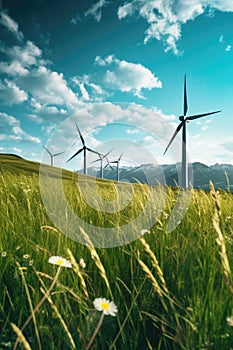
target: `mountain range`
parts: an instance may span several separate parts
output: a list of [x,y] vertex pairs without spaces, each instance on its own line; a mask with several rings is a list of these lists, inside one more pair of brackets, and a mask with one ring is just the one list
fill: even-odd
[[[125,166],[120,168],[120,181],[124,181],[132,183],[136,183],[137,182],[151,184],[151,185],[164,184],[171,186],[175,186],[180,183],[181,163],[167,165],[145,164],[134,167],[129,167]],[[216,164],[208,166],[199,162],[195,162],[189,165],[189,182],[193,188],[208,190],[210,182],[211,180],[216,189],[221,189],[233,192],[233,165],[229,164]],[[104,169],[104,178],[116,180],[117,167],[109,168]],[[98,169],[91,166],[88,170],[88,175],[99,177],[100,173]]]

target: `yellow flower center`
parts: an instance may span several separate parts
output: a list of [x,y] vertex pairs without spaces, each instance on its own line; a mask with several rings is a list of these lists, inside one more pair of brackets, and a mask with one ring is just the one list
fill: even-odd
[[102,309],[104,310],[108,310],[109,308],[109,304],[108,303],[104,303],[104,301],[101,305]]
[[57,260],[56,263],[58,265],[63,265],[64,263],[64,261],[62,260]]

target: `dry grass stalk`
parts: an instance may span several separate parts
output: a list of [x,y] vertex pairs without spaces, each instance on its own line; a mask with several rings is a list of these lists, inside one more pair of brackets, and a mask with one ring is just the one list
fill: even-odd
[[[72,336],[66,324],[61,315],[56,306],[53,302],[50,296],[47,296],[47,300],[48,300],[52,308],[55,312],[63,327],[69,339],[71,346],[75,349],[76,347]],[[40,288],[41,291],[45,296],[47,292],[42,288]]]
[[95,248],[94,247],[89,237],[85,231],[81,228],[80,229],[82,234],[86,241],[86,243],[87,247],[91,254],[91,258],[94,260],[95,264],[99,271],[101,276],[103,279],[109,291],[112,298],[113,300],[113,295],[111,289],[108,278],[107,277],[105,269]]
[[85,296],[85,297],[89,297],[88,290],[87,292],[87,287],[85,281],[81,272],[79,266],[76,261],[76,260],[73,255],[69,248],[68,247],[67,251],[69,258],[73,267],[73,269],[78,276],[80,280],[83,292]]
[[143,270],[146,274],[149,279],[151,280],[152,284],[154,287],[156,291],[159,295],[161,297],[163,296],[163,292],[159,285],[157,281],[148,267],[139,257],[139,251],[138,253],[138,261]]
[[157,272],[159,277],[162,284],[162,285],[164,292],[168,294],[168,291],[164,277],[163,272],[159,265],[158,261],[155,255],[151,249],[149,245],[144,238],[140,238],[140,240],[145,249],[145,250],[150,257],[151,257],[153,266],[154,266]]
[[11,323],[11,325],[13,329],[17,336],[17,337],[23,346],[25,350],[32,350],[28,342],[24,336],[21,330],[13,323]]
[[[215,230],[217,234],[216,241],[219,247],[219,253],[223,270],[224,275],[226,279],[227,285],[231,286],[231,271],[227,255],[225,241],[221,228],[221,207],[218,193],[215,191],[214,186],[212,182],[210,182],[211,193],[213,197],[215,205],[215,210],[213,220],[213,225]],[[232,286],[231,289],[233,291]]]

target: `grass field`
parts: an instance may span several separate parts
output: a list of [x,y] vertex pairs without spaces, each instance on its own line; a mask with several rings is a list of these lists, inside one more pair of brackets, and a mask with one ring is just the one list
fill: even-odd
[[[12,155],[0,155],[0,349],[41,349],[46,350],[85,349],[97,326],[101,313],[93,307],[94,298],[104,297],[115,302],[118,311],[115,317],[105,316],[91,348],[96,349],[138,350],[145,349],[175,349],[198,350],[203,349],[226,350],[233,349],[233,305],[233,289],[231,268],[233,261],[233,194],[226,192],[192,190],[192,197],[187,214],[173,232],[167,234],[166,225],[177,196],[176,189],[166,188],[166,200],[156,223],[149,232],[130,243],[121,246],[108,248],[95,248],[86,236],[86,245],[74,241],[59,231],[46,211],[41,198],[39,183],[39,164],[26,161]],[[86,204],[82,197],[77,181],[77,175],[68,171],[63,171],[63,188],[67,199],[76,214],[89,224],[105,227],[121,226],[128,223],[143,210],[148,196],[156,195],[154,201],[158,204],[160,189],[153,190],[139,184],[134,186],[132,200],[123,211],[104,214]],[[117,196],[116,187],[113,182],[98,180],[98,190],[103,199],[112,200]],[[51,256],[61,256],[71,261],[73,268],[59,267],[59,276],[50,294],[46,295],[58,271],[58,267],[47,262]],[[49,181],[56,181],[60,170],[47,166]],[[81,177],[87,188],[92,185],[93,179]],[[45,300],[37,312],[31,312],[44,296]],[[54,193],[54,207],[59,210],[58,198]],[[75,227],[78,233],[85,235],[81,228]],[[24,336],[16,346],[16,338]],[[80,262],[83,258],[86,264],[85,269]],[[26,327],[22,330],[24,323],[31,317]]]

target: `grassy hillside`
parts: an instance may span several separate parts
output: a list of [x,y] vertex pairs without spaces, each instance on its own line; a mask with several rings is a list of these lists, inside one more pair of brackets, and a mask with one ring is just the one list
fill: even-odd
[[[86,244],[80,244],[65,235],[54,225],[51,214],[46,211],[42,201],[39,183],[39,164],[27,161],[13,155],[0,155],[0,326],[0,349],[15,349],[17,335],[25,336],[16,348],[52,350],[67,349],[85,349],[95,330],[102,314],[93,307],[93,300],[98,297],[104,297],[115,302],[118,309],[117,317],[105,316],[91,349],[159,349],[184,349],[188,350],[213,349],[233,349],[233,329],[227,320],[233,313],[232,305],[233,293],[231,268],[233,261],[233,198],[231,193],[219,192],[192,191],[192,198],[187,213],[179,226],[171,233],[166,233],[166,226],[177,199],[177,189],[166,188],[166,198],[156,224],[143,236],[130,243],[120,246],[106,249],[94,247],[80,227],[75,227],[76,233],[85,236]],[[62,185],[66,198],[75,214],[90,225],[98,227],[121,227],[128,224],[144,210],[149,197],[151,205],[149,215],[153,216],[159,207],[161,188],[150,188],[139,184],[132,187],[131,200],[122,210],[106,213],[87,204],[82,195],[83,188],[92,193],[94,186],[103,199],[112,202],[120,195],[127,197],[130,193],[126,185],[117,188],[115,183],[102,180],[96,182],[93,178],[75,174],[69,171],[62,171]],[[47,166],[42,169],[48,181],[48,191],[54,199],[54,212],[66,219],[66,213],[62,213],[59,198],[53,190],[53,185],[59,178],[61,170]],[[50,288],[58,269],[57,265],[48,264],[48,259],[55,255],[62,256],[72,262],[72,269],[62,267],[57,281],[37,313],[32,311]],[[30,321],[21,334],[20,330],[31,315]],[[86,267],[80,264],[80,259],[84,259]],[[67,227],[73,224],[67,220]]]

